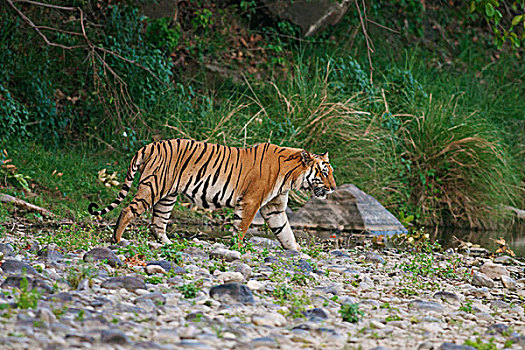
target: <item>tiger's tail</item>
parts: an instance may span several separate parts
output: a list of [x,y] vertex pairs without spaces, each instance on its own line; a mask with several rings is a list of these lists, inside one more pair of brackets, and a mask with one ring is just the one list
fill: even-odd
[[92,215],[98,216],[103,215],[116,208],[124,199],[127,195],[130,189],[134,179],[136,173],[145,158],[146,153],[148,146],[145,146],[140,150],[136,153],[129,165],[127,173],[125,182],[123,183],[122,188],[113,202],[103,209],[97,210],[100,207],[95,203],[90,203],[88,207],[88,212]]

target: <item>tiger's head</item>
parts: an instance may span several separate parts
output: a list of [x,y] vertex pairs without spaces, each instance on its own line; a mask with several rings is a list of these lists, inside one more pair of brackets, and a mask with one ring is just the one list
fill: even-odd
[[326,152],[320,155],[310,153],[304,150],[301,153],[302,161],[307,168],[303,181],[302,187],[307,190],[311,190],[314,195],[322,199],[325,199],[327,194],[332,193],[336,186],[335,180],[333,176],[333,169],[329,162],[328,153]]

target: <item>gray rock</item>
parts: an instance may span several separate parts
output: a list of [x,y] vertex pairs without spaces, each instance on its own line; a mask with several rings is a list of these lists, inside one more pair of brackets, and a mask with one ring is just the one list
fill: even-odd
[[192,349],[211,350],[215,350],[216,348],[212,346],[202,342],[200,342],[196,340],[186,339],[182,339],[180,343],[176,344],[179,347],[181,347],[185,349]]
[[18,275],[9,276],[5,279],[0,287],[3,288],[9,287],[13,288],[17,288],[21,289],[23,281],[26,280],[27,282],[27,290],[37,289],[38,292],[43,293],[49,293],[53,292],[53,287],[46,281],[28,276]]
[[491,325],[490,325],[487,330],[487,334],[492,335],[501,334],[508,331],[509,330],[509,326],[505,324],[500,323],[496,323]]
[[525,335],[524,335],[518,334],[520,335],[516,335],[509,339],[515,344],[518,344],[522,346],[525,346]]
[[260,337],[258,338],[252,339],[250,342],[251,347],[254,348],[260,348],[260,347],[273,349],[274,348],[278,348],[279,345],[275,339],[271,337]]
[[59,248],[55,245],[49,245],[37,251],[37,255],[41,258],[45,260],[53,262],[57,262],[63,260],[64,256],[58,249]]
[[385,261],[383,257],[382,257],[378,254],[374,252],[367,252],[365,255],[365,262],[368,262],[378,264],[385,264]]
[[6,273],[9,274],[20,274],[25,272],[25,273],[34,275],[38,275],[37,271],[30,265],[26,263],[20,261],[8,259],[8,260],[3,261],[5,262],[1,265],[1,269]]
[[439,350],[476,350],[474,347],[466,345],[460,345],[452,343],[445,342],[440,346]]
[[204,259],[209,259],[209,254],[204,251],[200,248],[194,246],[190,246],[183,250],[183,253],[193,256],[198,257]]
[[37,312],[38,313],[38,317],[47,325],[48,325],[57,321],[56,317],[52,311],[47,308],[39,308]]
[[[271,248],[271,249],[280,247],[280,243],[275,240],[272,240],[267,238],[256,236],[254,236],[250,238],[248,242],[252,244],[253,246],[258,247],[263,249],[266,248]],[[264,219],[263,219],[261,224],[264,224]]]
[[246,286],[242,284],[238,283],[229,283],[221,285],[215,286],[211,288],[209,293],[212,298],[219,301],[227,303],[231,302],[235,303],[248,304],[254,304],[255,302],[251,290]]
[[15,254],[14,249],[12,245],[8,243],[0,243],[0,253],[1,253],[5,256],[11,256]]
[[333,250],[329,252],[329,254],[335,256],[333,257],[342,258],[350,258],[350,256],[346,253],[340,250]]
[[117,289],[124,288],[130,291],[134,291],[138,289],[146,289],[146,286],[143,280],[133,276],[117,276],[104,281],[101,285],[102,288],[111,289]]
[[249,280],[252,274],[252,270],[250,266],[246,264],[242,263],[238,263],[240,264],[236,264],[234,272],[238,272],[242,274],[245,280]]
[[294,228],[337,230],[342,228],[348,230],[366,231],[375,234],[391,235],[398,233],[406,233],[408,232],[395,216],[389,212],[375,199],[371,196],[366,194],[355,186],[350,184],[345,184],[340,186],[329,196],[325,200],[315,197],[310,198],[303,207],[293,214],[289,216],[290,225]]
[[229,250],[224,248],[215,248],[214,250],[210,252],[210,257],[216,259],[231,261],[237,260],[241,258],[241,253],[238,251]]
[[505,266],[499,264],[495,264],[490,261],[488,261],[482,265],[480,269],[480,271],[486,275],[490,278],[495,279],[500,279],[502,275],[503,276],[510,277],[510,273],[508,271],[505,267]]
[[312,272],[315,270],[313,268],[308,261],[302,258],[301,258],[295,266],[301,271],[305,273]]
[[460,297],[455,294],[456,293],[445,291],[438,291],[440,292],[436,292],[433,296],[433,298],[443,301],[451,303],[456,304],[460,302]]
[[376,346],[378,347],[375,347],[369,350],[389,350],[389,348],[381,346]]
[[96,247],[85,254],[83,258],[84,261],[89,262],[102,261],[106,260],[110,266],[115,267],[122,266],[123,264],[113,251],[106,247]]
[[506,289],[516,289],[516,282],[510,277],[503,275],[501,276],[501,280]]
[[134,301],[135,304],[139,304],[146,300],[150,300],[151,301],[156,305],[163,305],[166,303],[166,299],[161,293],[157,292],[153,292],[153,293],[146,294],[136,298]]
[[472,278],[472,285],[476,286],[483,287],[493,288],[495,285],[493,281],[493,280],[483,273],[479,272],[475,272]]
[[93,336],[78,334],[66,334],[65,339],[79,341],[77,342],[88,343],[93,343],[95,342],[95,338]]
[[410,302],[409,306],[416,309],[426,311],[432,311],[436,312],[441,313],[445,311],[443,306],[439,303],[437,302],[418,300],[414,300]]
[[121,345],[128,344],[130,341],[127,335],[123,332],[117,329],[108,329],[110,330],[105,330],[101,331],[101,342],[103,343],[116,344]]
[[496,309],[503,309],[507,310],[510,309],[510,304],[502,300],[493,300],[490,302],[491,308]]
[[328,314],[324,309],[320,308],[312,308],[314,309],[310,309],[303,312],[304,316],[308,318],[309,320],[313,322],[317,322],[322,321],[328,319]]
[[49,295],[46,299],[46,300],[55,302],[66,303],[73,301],[73,297],[70,293],[64,292],[60,292],[60,293]]

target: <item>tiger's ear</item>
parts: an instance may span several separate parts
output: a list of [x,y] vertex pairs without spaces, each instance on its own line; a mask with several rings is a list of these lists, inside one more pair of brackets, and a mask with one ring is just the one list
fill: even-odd
[[324,152],[323,154],[320,154],[321,158],[326,162],[329,162],[329,159],[328,152]]
[[306,166],[310,166],[312,164],[313,158],[311,154],[305,150],[302,150],[301,153],[301,157],[303,162]]

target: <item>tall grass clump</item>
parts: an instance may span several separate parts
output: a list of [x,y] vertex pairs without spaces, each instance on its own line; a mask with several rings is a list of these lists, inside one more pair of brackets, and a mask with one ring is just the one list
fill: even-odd
[[399,192],[407,194],[406,203],[410,211],[417,213],[424,223],[438,225],[468,226],[472,228],[482,228],[495,223],[495,218],[502,218],[501,207],[506,204],[513,204],[517,197],[519,180],[517,174],[510,163],[508,155],[493,128],[481,118],[472,115],[460,115],[455,112],[455,101],[451,100],[445,103],[433,102],[430,96],[426,106],[422,112],[416,115],[407,117],[399,131],[399,173],[405,186]]

